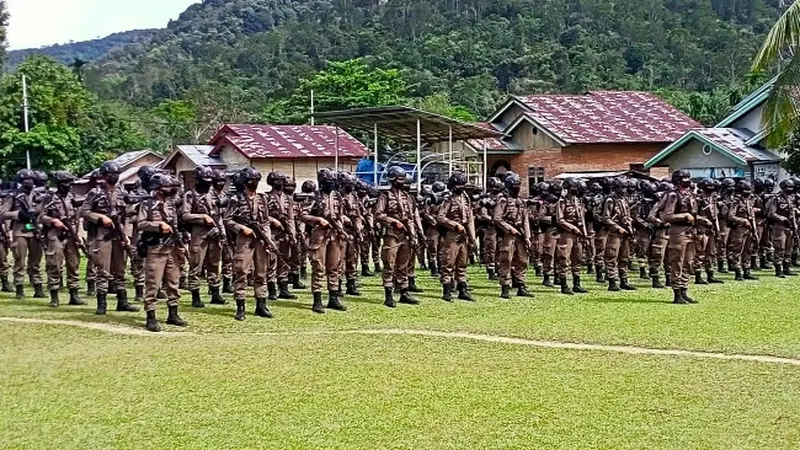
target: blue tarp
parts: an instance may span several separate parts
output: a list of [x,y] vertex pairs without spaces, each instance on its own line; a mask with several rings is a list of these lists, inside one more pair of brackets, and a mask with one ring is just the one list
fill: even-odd
[[[371,185],[373,185],[374,175],[374,160],[367,158],[362,158],[357,165],[356,174],[358,178]],[[397,165],[405,169],[411,182],[416,182],[415,164],[403,162],[393,162],[392,165]],[[378,163],[378,170],[379,184],[385,184],[386,182],[384,175],[386,168],[385,164]]]

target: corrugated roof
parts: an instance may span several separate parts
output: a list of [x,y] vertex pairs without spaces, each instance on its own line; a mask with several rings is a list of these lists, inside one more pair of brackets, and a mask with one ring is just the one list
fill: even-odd
[[[289,159],[321,157],[334,157],[336,150],[336,142],[337,128],[329,126],[291,125],[260,125],[230,124],[222,127],[209,144],[215,147],[210,156],[218,155],[223,145],[229,143],[249,159],[285,158]],[[360,158],[367,155],[370,151],[363,144],[354,138],[344,130],[338,129],[339,156]]]
[[171,155],[166,158],[165,165],[169,165],[169,163],[179,153],[188,159],[197,166],[222,167],[226,167],[227,163],[219,156],[213,157],[208,155],[214,150],[214,146],[210,145],[178,145]]
[[704,144],[709,146],[741,165],[756,162],[780,162],[783,158],[758,146],[746,144],[755,135],[751,130],[728,128],[704,128],[690,131],[675,142],[667,147],[645,163],[645,168],[653,167],[673,153],[684,147],[690,141],[697,140]]
[[133,151],[122,154],[113,160],[124,168],[126,166],[147,155],[147,154],[151,154],[161,157],[151,150],[140,150],[138,151]]
[[691,129],[702,127],[699,123],[654,95],[646,92],[616,91],[601,91],[580,95],[538,95],[517,97],[518,101],[528,109],[525,116],[567,144],[604,143],[672,142]]

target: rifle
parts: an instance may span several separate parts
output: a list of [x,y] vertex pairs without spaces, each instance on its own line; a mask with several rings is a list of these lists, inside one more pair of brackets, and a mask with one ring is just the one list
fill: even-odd
[[[183,236],[177,227],[179,226],[177,212],[173,216],[170,224],[173,231],[167,235],[168,241],[172,244],[176,246],[180,251],[185,252],[188,256],[188,249],[185,244]],[[166,214],[164,208],[164,202],[160,202],[159,207],[161,208],[162,216],[166,218]]]
[[277,245],[272,238],[266,235],[261,227],[261,225],[252,220],[236,214],[231,216],[231,220],[238,224],[245,226],[252,230],[255,240],[250,244],[251,248],[255,248],[256,242],[260,242],[273,252],[278,259],[284,264],[289,264],[282,256],[280,251]]
[[[214,224],[214,228],[208,233],[207,238],[210,239],[218,239],[220,243],[224,248],[228,238],[226,229],[223,225],[221,215],[214,216],[211,212],[212,208],[204,195],[205,202],[200,202],[203,212],[213,219]],[[217,208],[219,212],[222,207],[218,198],[217,201]]]
[[67,237],[73,241],[81,252],[88,258],[91,258],[90,254],[86,246],[84,241],[79,236],[76,230],[74,223],[76,219],[72,218],[73,219],[69,219],[61,220],[64,226],[63,230],[67,235]]

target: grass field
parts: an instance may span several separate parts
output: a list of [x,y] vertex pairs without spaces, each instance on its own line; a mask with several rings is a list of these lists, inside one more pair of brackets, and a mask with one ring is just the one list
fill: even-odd
[[764,272],[759,282],[696,287],[690,293],[702,302],[695,306],[671,306],[670,292],[645,289],[630,293],[610,293],[589,282],[590,294],[568,298],[536,285],[534,298],[500,301],[497,288],[475,269],[471,273],[477,303],[442,303],[438,284],[428,276],[419,277],[425,290],[420,307],[400,305],[395,311],[383,307],[378,278],[364,279],[364,298],[346,298],[350,311],[317,316],[310,313],[310,294],[304,293],[299,301],[271,303],[276,319],[264,320],[249,315],[244,323],[233,322],[233,305],[193,310],[184,305],[182,315],[191,323],[186,333],[171,326],[158,336],[127,335],[113,332],[143,326],[144,314],[93,316],[93,306],[49,308],[45,302],[0,296],[0,317],[106,323],[109,331],[47,323],[0,322],[0,448],[339,448],[343,449],[648,448],[800,448],[800,365],[677,356],[544,348],[503,342],[482,342],[460,337],[342,333],[355,330],[433,330],[543,340],[800,358],[800,279],[776,280]]

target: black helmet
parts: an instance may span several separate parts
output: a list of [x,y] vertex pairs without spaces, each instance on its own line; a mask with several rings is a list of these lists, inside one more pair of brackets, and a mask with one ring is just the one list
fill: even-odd
[[75,181],[75,177],[70,172],[66,171],[58,171],[53,174],[54,179],[57,184],[70,184]]
[[164,173],[153,173],[150,180],[151,187],[155,190],[167,187],[171,187],[172,183],[171,177]]
[[455,172],[450,175],[447,183],[448,189],[453,190],[466,186],[467,182],[467,175],[463,172]]
[[659,183],[658,188],[658,192],[669,192],[674,191],[675,187],[671,182],[667,181],[663,181]]
[[753,181],[753,185],[754,191],[758,194],[762,192],[763,192],[765,184],[765,179],[762,177],[755,177]]
[[764,191],[768,193],[770,193],[774,191],[775,187],[775,181],[771,176],[770,178],[769,176],[764,178]]
[[402,167],[398,166],[393,166],[388,169],[386,177],[389,182],[393,184],[405,184],[407,176],[406,171]]
[[589,191],[593,194],[598,194],[602,193],[603,189],[603,188],[600,183],[599,183],[595,181],[589,184]]
[[688,170],[682,169],[681,170],[677,170],[672,173],[671,179],[672,183],[676,185],[680,184],[681,180],[688,178],[691,179],[691,174]]
[[121,172],[121,168],[119,164],[115,161],[111,160],[112,161],[107,161],[102,164],[100,168],[100,175],[104,177],[109,174],[118,174]]
[[41,187],[46,186],[48,180],[48,176],[45,172],[37,170],[33,172],[34,176],[34,182],[37,187]]
[[286,179],[286,175],[279,171],[271,171],[267,176],[267,184],[272,187],[278,189],[282,189],[285,183]]
[[577,178],[569,177],[564,181],[563,186],[565,190],[576,193],[580,191],[580,184],[578,179]]
[[338,186],[349,191],[351,189],[355,187],[356,183],[356,178],[350,173],[346,171],[342,171],[338,173],[337,180]]
[[726,178],[722,180],[722,189],[727,190],[731,190],[735,188],[736,186],[736,182],[734,179],[730,178]]
[[629,192],[633,193],[638,191],[640,187],[640,181],[634,178],[629,178],[627,181],[627,185]]
[[487,187],[490,192],[495,192],[495,193],[499,192],[503,189],[504,185],[502,181],[497,177],[490,177],[487,182]]
[[137,172],[138,177],[144,184],[148,183],[150,179],[156,172],[156,171],[152,166],[146,165],[140,167]]
[[256,181],[256,180],[260,182],[262,178],[261,172],[251,166],[249,166],[242,169],[240,173],[242,177],[245,182],[250,181]]
[[28,169],[22,169],[17,172],[16,177],[17,182],[21,182],[26,179],[34,180],[35,178],[34,172]]
[[304,181],[301,187],[301,192],[308,194],[313,193],[316,191],[316,183],[312,180],[307,180],[305,181]]
[[623,177],[617,177],[613,179],[612,183],[612,187],[616,190],[622,190],[627,189],[628,185],[627,180]]
[[337,179],[338,178],[337,173],[332,170],[327,168],[322,168],[324,169],[319,170],[317,177],[319,185],[321,191],[326,192],[330,192],[336,189]]
[[[207,166],[199,166],[195,168],[194,174],[196,181],[202,180],[205,182],[210,184],[214,179],[215,175],[213,170]],[[139,171],[141,174],[141,169]]]
[[296,180],[292,177],[287,177],[284,184],[284,192],[288,194],[292,194],[295,192],[297,184],[296,185]]
[[744,179],[741,179],[736,185],[736,191],[740,193],[752,192],[753,188],[750,182]]
[[227,182],[227,175],[225,171],[219,169],[215,169],[214,171],[213,169],[213,178],[215,182]]
[[652,198],[656,193],[656,188],[655,184],[647,180],[643,180],[639,185],[640,191],[644,197],[648,198]]
[[439,193],[444,192],[447,188],[447,187],[444,182],[438,181],[432,184],[432,192],[435,193]]
[[794,192],[794,191],[796,187],[794,183],[791,179],[785,179],[780,182],[779,186],[781,190],[785,192],[790,193]]
[[504,185],[506,189],[512,196],[516,197],[519,193],[521,186],[521,180],[519,175],[513,172],[507,172],[504,179]]
[[548,193],[550,188],[550,183],[544,181],[540,182],[536,185],[536,190],[539,195],[544,195]]

